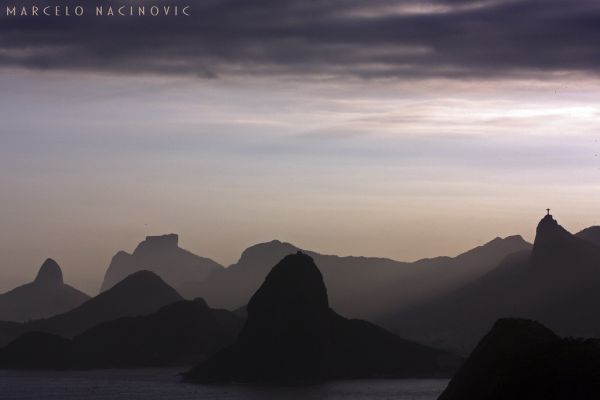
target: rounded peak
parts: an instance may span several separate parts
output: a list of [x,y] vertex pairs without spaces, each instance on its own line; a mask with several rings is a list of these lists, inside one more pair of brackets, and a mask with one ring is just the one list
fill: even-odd
[[144,282],[148,281],[157,282],[163,282],[162,278],[161,278],[155,273],[151,271],[147,270],[139,270],[129,275],[123,279],[120,283],[131,282],[136,282],[140,281]]
[[560,338],[555,333],[540,323],[532,320],[515,318],[503,318],[496,321],[489,333],[484,337],[472,354],[490,353],[503,354],[517,354],[530,351],[539,346],[543,346]]
[[193,303],[201,307],[202,308],[209,308],[208,304],[204,298],[200,297],[197,297],[193,299]]
[[538,321],[520,318],[501,318],[496,321],[492,329],[492,330],[501,331],[522,332],[527,331],[536,332],[549,337],[556,337],[553,332]]
[[60,267],[57,262],[50,258],[47,258],[40,268],[36,277],[34,283],[43,285],[48,286],[56,286],[64,284],[63,275]]
[[181,296],[159,276],[153,272],[146,270],[140,270],[129,275],[109,289],[100,294],[104,296],[108,295],[123,294],[127,297],[132,296],[162,296],[166,293],[170,294],[174,299],[181,300]]
[[274,256],[278,259],[288,254],[296,252],[299,248],[289,243],[277,240],[273,240],[268,242],[259,243],[249,247],[242,252],[239,262],[242,262],[252,260],[262,260],[266,258],[270,258]]
[[279,307],[297,307],[300,302],[310,308],[329,309],[327,291],[320,271],[310,256],[299,251],[295,254],[287,255],[276,265],[272,269],[261,286],[249,302],[247,310],[251,315],[255,310],[269,309],[275,305]]

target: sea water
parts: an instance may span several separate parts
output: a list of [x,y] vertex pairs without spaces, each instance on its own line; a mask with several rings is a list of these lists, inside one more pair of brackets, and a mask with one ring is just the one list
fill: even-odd
[[180,376],[181,369],[143,369],[139,370],[47,371],[0,371],[0,399],[13,400],[177,400],[205,399],[226,400],[386,400],[435,400],[446,386],[449,380],[429,379],[376,380],[340,381],[302,387],[286,387],[226,386],[200,385],[182,383]]

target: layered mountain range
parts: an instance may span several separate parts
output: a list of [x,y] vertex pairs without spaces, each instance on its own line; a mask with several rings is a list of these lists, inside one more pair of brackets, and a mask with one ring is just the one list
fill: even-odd
[[[503,239],[498,238],[455,257],[440,257],[407,263],[384,258],[366,257],[341,257],[302,250],[313,258],[320,267],[329,290],[332,306],[349,316],[372,319],[398,309],[408,307],[418,301],[452,289],[481,276],[495,267],[507,255],[517,251],[530,249],[531,245],[518,236],[511,236]],[[238,262],[224,269],[209,262],[208,267],[201,269],[199,259],[184,250],[178,249],[175,235],[149,237],[130,255],[120,252],[113,259],[107,271],[103,289],[107,288],[120,278],[137,270],[147,269],[156,273],[188,299],[200,296],[206,299],[208,303],[219,308],[234,309],[244,307],[275,264],[285,256],[301,249],[291,244],[275,240],[250,247],[243,252]]]
[[517,317],[537,320],[563,336],[600,337],[600,321],[597,317],[597,306],[600,302],[600,250],[598,228],[590,228],[574,235],[565,230],[551,215],[547,215],[538,224],[533,249],[515,253],[505,258],[499,266],[478,279],[450,293],[424,302],[408,310],[392,314],[383,320],[383,324],[399,334],[467,354],[472,349],[483,334],[489,330],[497,319],[507,317]]
[[45,332],[33,331],[25,333],[0,350],[0,368],[35,369],[51,369],[110,368],[163,366],[175,363],[188,365],[203,359],[234,342],[244,321],[229,311],[211,309],[201,298],[191,301],[182,300],[167,305],[152,313],[133,317],[123,317],[96,325],[71,338]]

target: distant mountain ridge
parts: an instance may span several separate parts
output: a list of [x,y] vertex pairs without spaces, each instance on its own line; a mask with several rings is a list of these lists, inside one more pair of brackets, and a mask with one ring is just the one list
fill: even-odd
[[182,286],[189,282],[203,281],[210,273],[223,267],[211,259],[198,256],[178,246],[178,234],[168,234],[159,236],[147,236],[136,248],[132,254],[122,251],[118,252],[112,259],[101,286],[101,292],[108,289],[129,275],[137,271],[146,270],[154,272],[167,282],[171,286],[181,292]]
[[[329,291],[330,301],[334,307],[348,316],[373,319],[399,307],[406,307],[424,298],[448,291],[470,281],[478,278],[494,268],[506,255],[522,250],[530,249],[531,245],[518,236],[510,236],[503,239],[498,238],[455,257],[441,257],[409,263],[383,258],[369,257],[342,257],[331,255],[323,255],[312,251],[302,250],[305,254],[310,255],[320,267]],[[204,282],[190,282],[185,286],[184,293],[202,295],[209,303],[222,308],[235,309],[245,305],[267,275],[270,270],[268,266],[273,265],[286,255],[301,250],[292,244],[276,240],[249,247],[242,254],[238,262],[225,269],[215,270]]]
[[597,306],[600,302],[600,247],[592,241],[573,235],[563,228],[551,215],[547,215],[538,224],[533,249],[512,254],[504,259],[500,265],[478,280],[467,284],[451,293],[427,301],[410,309],[387,316],[382,322],[386,327],[402,335],[461,352],[469,352],[498,318],[515,317],[537,320],[563,336],[600,337],[600,321],[597,317]]
[[88,295],[64,283],[63,276],[60,266],[53,259],[48,259],[42,264],[34,281],[16,288],[10,291],[0,295],[0,321],[15,321],[19,322],[49,317],[69,310],[78,306],[89,299]]

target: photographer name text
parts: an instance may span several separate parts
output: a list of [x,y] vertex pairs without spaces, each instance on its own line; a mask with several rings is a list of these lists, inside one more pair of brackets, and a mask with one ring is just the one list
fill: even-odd
[[131,6],[133,5],[110,6],[98,5],[91,7],[80,5],[73,6],[47,5],[42,6],[34,5],[28,6],[5,6],[5,15],[8,17],[20,18],[18,17],[82,17],[86,16],[105,17],[187,17],[191,16],[191,5],[151,5]]

